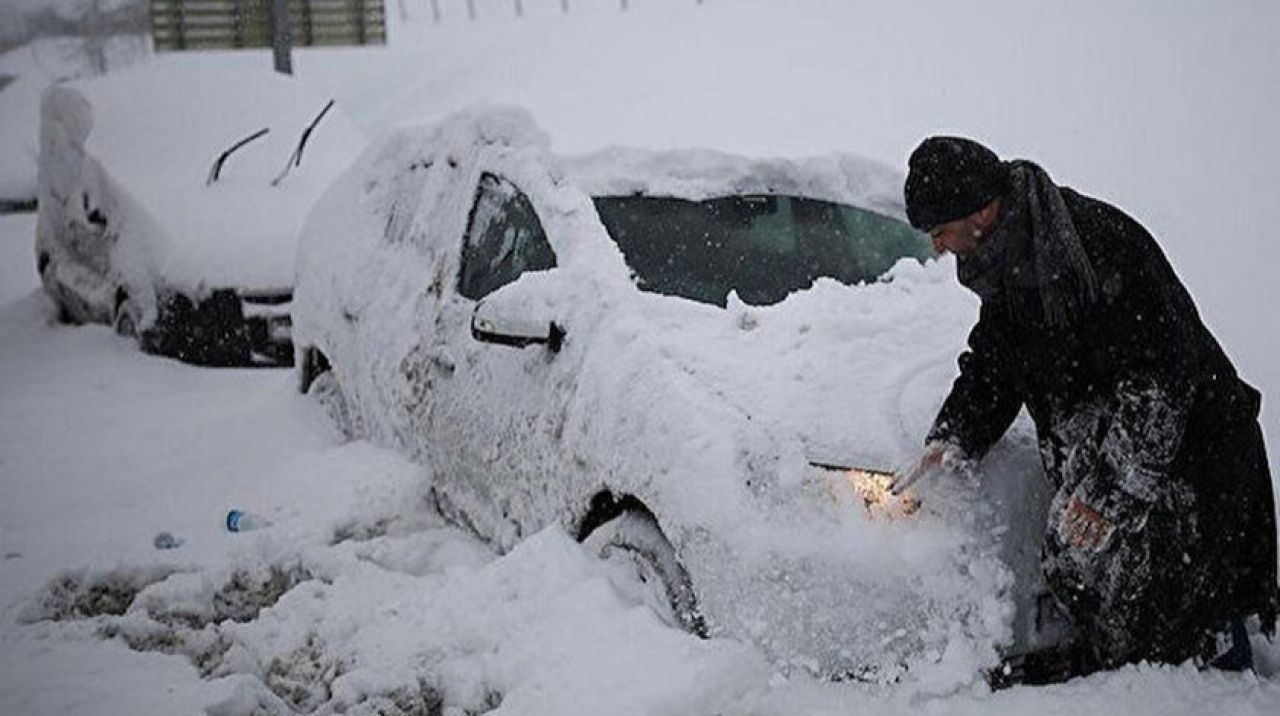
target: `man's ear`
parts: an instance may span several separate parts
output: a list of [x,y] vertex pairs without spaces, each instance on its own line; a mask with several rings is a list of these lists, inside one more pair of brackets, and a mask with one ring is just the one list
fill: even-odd
[[1001,199],[997,197],[990,202],[977,212],[979,225],[986,229],[993,227],[998,223]]

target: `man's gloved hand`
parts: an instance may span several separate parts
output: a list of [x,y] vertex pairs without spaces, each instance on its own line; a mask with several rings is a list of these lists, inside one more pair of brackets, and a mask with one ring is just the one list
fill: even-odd
[[1115,528],[1110,521],[1099,511],[1082,500],[1077,496],[1073,496],[1062,513],[1058,527],[1059,537],[1068,544],[1079,549],[1099,550],[1104,544]]
[[950,472],[957,471],[965,460],[963,453],[956,445],[943,441],[935,440],[927,443],[923,451],[914,462],[907,467],[896,472],[889,490],[895,495],[899,495],[922,478],[933,475],[940,471]]

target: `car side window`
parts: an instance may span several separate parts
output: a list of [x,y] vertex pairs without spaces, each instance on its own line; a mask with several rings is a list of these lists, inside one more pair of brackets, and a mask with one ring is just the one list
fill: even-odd
[[513,281],[526,271],[546,270],[556,266],[555,256],[531,202],[511,181],[499,176],[486,173],[481,176],[463,240],[459,292],[465,297],[476,300]]

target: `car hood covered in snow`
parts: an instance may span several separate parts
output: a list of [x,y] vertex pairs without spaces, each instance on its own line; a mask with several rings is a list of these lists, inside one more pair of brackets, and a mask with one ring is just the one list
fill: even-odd
[[[260,72],[174,59],[97,78],[56,85],[46,92],[42,112],[43,132],[59,132],[82,146],[84,155],[44,158],[41,171],[58,185],[75,185],[75,181],[57,182],[59,173],[85,177],[83,204],[113,208],[106,220],[121,232],[122,244],[116,248],[139,257],[166,282],[178,288],[229,287],[257,290],[286,289],[292,285],[297,234],[307,210],[334,176],[344,168],[362,147],[365,139],[335,106],[310,136],[300,162],[276,187],[271,182],[286,166],[308,124],[324,109],[327,99],[310,91],[301,80],[281,76],[264,67]],[[215,160],[234,143],[264,128],[270,132],[229,156],[216,183],[205,185]],[[88,163],[98,171],[85,172]]]
[[640,296],[648,305],[644,312],[661,359],[668,360],[749,416],[770,426],[771,431],[800,438],[810,459],[821,462],[892,469],[916,451],[952,376],[956,346],[962,343],[973,312],[972,301],[950,279],[950,261],[922,265],[906,258],[879,282],[849,288],[827,278],[773,306],[749,306],[731,296],[728,308],[706,307],[679,299]]

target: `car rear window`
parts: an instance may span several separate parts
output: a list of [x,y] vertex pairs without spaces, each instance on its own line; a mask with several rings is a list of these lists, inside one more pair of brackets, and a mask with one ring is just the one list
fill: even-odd
[[665,197],[633,196],[594,197],[594,202],[602,223],[621,249],[640,289],[725,306],[731,290],[748,304],[765,305],[779,302],[792,292],[809,287],[818,277],[829,277],[847,284],[877,279],[902,257],[926,258],[932,254],[928,237],[900,221],[852,206],[806,198],[771,195],[740,195],[697,201]]

